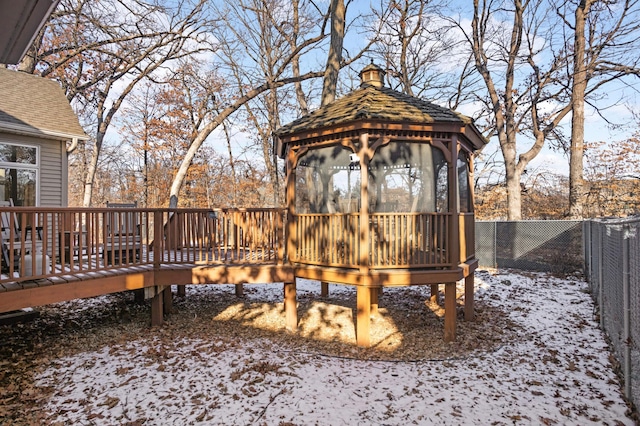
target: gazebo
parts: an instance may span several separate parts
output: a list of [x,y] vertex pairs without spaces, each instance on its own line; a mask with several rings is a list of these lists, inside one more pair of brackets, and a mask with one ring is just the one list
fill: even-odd
[[324,293],[328,282],[357,286],[357,342],[359,346],[370,346],[370,315],[376,311],[382,288],[390,286],[431,285],[432,298],[437,297],[438,285],[445,284],[444,338],[448,341],[456,340],[456,282],[465,279],[465,320],[473,319],[473,278],[478,262],[475,256],[473,198],[473,153],[487,143],[470,118],[443,107],[384,87],[384,71],[372,62],[360,72],[361,86],[341,98],[280,128],[277,133],[279,156],[286,160],[286,189],[288,238],[287,255],[297,277],[322,281]]

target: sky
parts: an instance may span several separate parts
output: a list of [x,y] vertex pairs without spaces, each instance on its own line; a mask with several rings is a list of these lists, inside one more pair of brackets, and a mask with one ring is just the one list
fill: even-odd
[[[477,309],[495,309],[494,315],[506,315],[512,333],[491,351],[479,350],[457,357],[452,343],[450,356],[403,361],[391,359],[374,360],[358,359],[347,352],[342,357],[314,351],[293,351],[284,345],[275,345],[268,339],[246,339],[239,335],[232,343],[216,336],[216,317],[211,318],[211,331],[205,339],[188,336],[170,342],[157,332],[145,333],[134,339],[64,357],[52,356],[38,365],[34,386],[53,388],[53,393],[40,407],[52,423],[117,425],[144,420],[144,424],[277,425],[427,424],[432,425],[633,425],[622,397],[619,381],[610,366],[608,346],[594,316],[594,305],[583,280],[573,277],[562,279],[542,273],[493,271],[478,271],[476,279]],[[245,293],[245,305],[281,304],[281,285],[255,285],[255,291]],[[108,303],[108,296],[58,304],[61,315],[75,315],[93,304]],[[233,291],[231,286],[189,286],[186,299],[212,297]],[[298,280],[298,297],[318,297],[319,285],[315,281]],[[331,285],[331,293],[353,291],[352,287]],[[406,288],[384,289],[389,292],[404,292]]]
[[[640,110],[640,100],[636,92],[634,80],[624,84],[610,83],[597,101],[598,106],[606,106],[606,118],[618,126],[614,129],[587,104],[586,110],[585,137],[586,142],[607,141],[615,141],[629,137],[636,128],[629,107]],[[551,149],[548,143],[543,150],[531,163],[527,169],[530,173],[548,171],[568,176],[568,157],[564,152]],[[260,158],[260,151],[245,149],[252,144],[252,134],[242,131],[239,126],[234,137],[234,154],[242,159]],[[359,51],[360,47],[366,43],[366,32],[362,33],[362,29],[350,28],[345,39],[345,48],[352,55]],[[227,149],[225,139],[222,131],[214,131],[207,141],[208,145],[214,147],[217,153],[227,156]],[[323,64],[325,59],[325,51],[319,51],[303,58],[303,69],[314,69]],[[358,14],[369,12],[369,2],[356,2],[351,4],[348,10],[348,18],[352,18]],[[477,116],[478,106],[469,104],[460,107],[459,111],[470,116]],[[493,138],[490,143],[482,152],[489,154],[498,150],[497,140]],[[366,56],[352,66],[354,71],[367,64],[370,59]],[[343,69],[340,73],[340,79],[346,83],[350,77],[350,70]],[[570,133],[570,114],[563,122],[566,136]],[[110,134],[113,139],[118,139],[116,133],[118,127],[114,124],[110,130]],[[519,137],[519,146],[526,148],[528,144],[525,137]],[[463,2],[456,1],[462,11],[467,11],[470,7]],[[447,59],[443,58],[443,62],[439,65],[444,70],[448,69]],[[313,83],[316,88],[321,83],[317,81]],[[437,103],[438,99],[432,99]],[[625,98],[625,102],[620,101]]]

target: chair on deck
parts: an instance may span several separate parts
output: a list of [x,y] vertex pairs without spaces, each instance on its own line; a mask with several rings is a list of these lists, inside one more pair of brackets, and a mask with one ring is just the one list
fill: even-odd
[[[103,256],[109,264],[116,263],[126,262],[131,263],[140,258],[140,252],[142,245],[141,231],[137,213],[129,211],[114,211],[105,213],[105,223],[106,229],[105,242]],[[128,209],[137,207],[137,202],[131,203],[113,203],[107,202],[107,208],[118,209]]]
[[[15,212],[2,211],[0,215],[0,222],[1,228],[0,237],[2,248],[2,271],[8,271],[11,263],[11,251],[13,251],[13,259],[14,267],[18,266],[21,255],[32,254],[35,252],[42,251],[42,237],[41,232],[42,228],[38,226],[35,227],[36,233],[34,242],[33,226],[21,226],[18,216]],[[13,199],[7,200],[0,200],[0,207],[14,207]],[[24,241],[21,239],[24,233]]]

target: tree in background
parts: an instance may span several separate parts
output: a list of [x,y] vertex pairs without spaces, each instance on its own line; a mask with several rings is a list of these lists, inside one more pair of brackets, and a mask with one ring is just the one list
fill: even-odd
[[608,143],[602,142],[587,144],[585,151],[585,172],[586,201],[583,212],[586,217],[621,216],[631,215],[640,213],[640,133],[636,132],[634,136],[626,140]]
[[520,220],[522,216],[522,176],[530,162],[540,153],[547,139],[557,136],[557,129],[561,121],[571,110],[570,102],[558,81],[567,59],[562,54],[550,55],[553,49],[555,28],[552,19],[553,15],[544,0],[532,1],[511,0],[505,3],[488,0],[473,0],[474,10],[470,35],[461,20],[457,22],[469,45],[473,56],[476,70],[482,79],[487,96],[479,95],[479,100],[485,103],[485,114],[487,135],[497,137],[504,163],[507,201],[507,216],[509,220]]
[[468,96],[471,92],[462,90],[460,83],[467,84],[465,67],[458,67],[458,58],[451,54],[459,42],[450,22],[439,17],[439,13],[447,3],[424,0],[382,1],[380,8],[371,10],[376,19],[376,27],[372,26],[371,31],[379,33],[377,42],[373,45],[373,50],[387,71],[386,76],[391,88],[416,97],[423,97],[427,96],[436,101],[447,100],[451,108],[456,108],[461,99],[459,95]]
[[[568,66],[566,82],[567,90],[570,94],[573,108],[569,148],[570,156],[569,163],[570,191],[569,196],[570,206],[569,217],[582,219],[584,204],[583,170],[585,109],[585,105],[598,94],[602,96],[602,87],[614,81],[620,81],[628,76],[640,76],[640,3],[636,0],[609,1],[599,0],[566,1],[557,7],[557,13],[563,20],[567,28],[565,46],[566,52],[572,52],[571,61]],[[592,103],[590,105],[600,114],[605,114]],[[612,105],[625,99],[614,99]]]
[[116,0],[69,0],[62,4],[63,13],[58,13],[49,21],[43,34],[37,58],[27,57],[27,62],[36,64],[34,70],[39,70],[41,75],[57,79],[66,91],[68,99],[77,103],[84,112],[80,117],[85,119],[85,127],[91,127],[92,144],[84,147],[86,151],[82,156],[88,161],[85,168],[83,206],[91,206],[93,189],[105,136],[116,114],[125,100],[141,82],[153,76],[164,66],[175,60],[192,54],[202,49],[200,34],[205,23],[203,16],[203,0],[193,5],[182,3],[173,8],[157,3],[137,2],[133,3]]

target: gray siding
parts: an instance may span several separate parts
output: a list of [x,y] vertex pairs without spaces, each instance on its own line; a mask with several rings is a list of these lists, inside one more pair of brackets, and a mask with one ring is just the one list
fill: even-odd
[[39,198],[36,203],[41,206],[54,207],[66,206],[68,189],[66,185],[67,178],[66,159],[66,143],[61,141],[31,137],[6,133],[0,133],[0,143],[13,143],[37,146],[39,147],[40,162],[39,183]]

